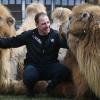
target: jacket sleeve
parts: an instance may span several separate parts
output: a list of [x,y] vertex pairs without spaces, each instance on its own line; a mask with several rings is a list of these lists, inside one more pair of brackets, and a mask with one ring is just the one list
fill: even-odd
[[59,34],[60,33],[56,31],[56,38],[58,42],[59,48],[64,48],[69,49],[66,38],[60,38]]
[[27,39],[29,35],[28,32],[23,32],[22,34],[18,35],[15,37],[1,38],[0,39],[0,48],[14,48],[19,47],[23,45],[25,45]]
[[61,38],[60,41],[60,46],[61,48],[65,48],[69,49],[67,42],[67,40],[65,38]]
[[60,38],[59,33],[58,31],[54,30],[56,37],[55,35],[57,42],[57,43],[59,47],[60,48],[64,48],[69,49],[66,38]]

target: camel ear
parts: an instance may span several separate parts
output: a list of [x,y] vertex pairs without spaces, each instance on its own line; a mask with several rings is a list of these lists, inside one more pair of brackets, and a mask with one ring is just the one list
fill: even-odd
[[8,17],[7,20],[8,25],[11,26],[13,24],[15,24],[15,19],[11,17]]
[[90,19],[90,14],[88,12],[84,12],[80,14],[80,19],[84,21],[88,21],[89,17]]

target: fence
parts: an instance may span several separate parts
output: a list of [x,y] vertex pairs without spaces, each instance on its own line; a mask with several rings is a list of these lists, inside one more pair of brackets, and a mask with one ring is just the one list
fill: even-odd
[[61,7],[59,6],[70,8],[70,9],[75,5],[82,3],[86,2],[84,1],[86,0],[0,0],[0,3],[6,5],[10,10],[12,14],[15,18],[16,19],[16,23],[17,25],[21,24],[23,19],[24,19],[25,15],[25,9],[27,5],[33,2],[37,2],[41,3],[45,5],[47,9],[48,15],[50,15],[52,10],[57,7]]

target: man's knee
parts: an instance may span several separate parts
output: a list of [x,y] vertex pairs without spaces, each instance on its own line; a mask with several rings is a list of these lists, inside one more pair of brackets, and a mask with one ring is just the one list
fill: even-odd
[[35,67],[31,65],[28,65],[25,69],[23,73],[23,81],[25,85],[30,85],[28,86],[35,84],[35,83],[38,79],[38,73]]
[[71,80],[71,73],[70,69],[68,69],[65,65],[61,64],[56,65],[58,66],[57,75],[58,73],[57,77],[58,79],[65,80],[67,81],[68,79],[68,81]]

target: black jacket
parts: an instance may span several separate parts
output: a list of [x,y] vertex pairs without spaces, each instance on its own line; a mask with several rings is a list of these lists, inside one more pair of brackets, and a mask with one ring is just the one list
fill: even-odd
[[[58,33],[58,32],[52,29],[51,30],[47,37],[45,38],[41,39],[43,38],[39,35],[37,28],[36,29],[23,32],[22,34],[15,37],[7,38],[0,38],[0,48],[14,48],[24,45],[26,45],[27,51],[25,62],[25,64],[32,64],[43,65],[57,62],[58,52],[61,46],[62,47],[67,48],[66,41],[64,41],[60,40]],[[46,39],[45,40],[45,41],[42,40]]]

